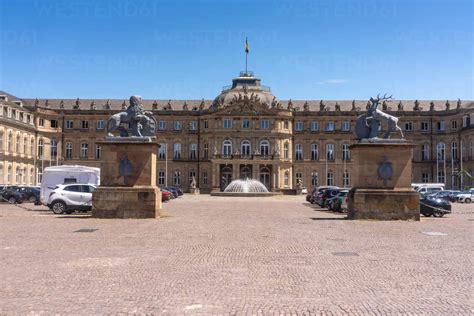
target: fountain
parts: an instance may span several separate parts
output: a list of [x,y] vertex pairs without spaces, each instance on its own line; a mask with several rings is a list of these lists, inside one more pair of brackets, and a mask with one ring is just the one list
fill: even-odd
[[255,179],[245,178],[247,179],[242,179],[234,180],[225,188],[224,192],[214,192],[210,195],[217,196],[235,196],[258,197],[267,196],[280,195],[280,192],[269,192],[265,185],[259,181]]

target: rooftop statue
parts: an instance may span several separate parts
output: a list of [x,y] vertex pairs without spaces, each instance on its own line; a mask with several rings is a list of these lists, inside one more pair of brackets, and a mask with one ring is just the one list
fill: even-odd
[[388,130],[384,134],[383,139],[389,139],[391,134],[398,132],[400,133],[402,139],[404,139],[403,133],[401,129],[397,124],[398,122],[398,118],[394,116],[388,114],[378,109],[380,101],[384,100],[389,101],[391,100],[391,96],[387,97],[386,95],[380,98],[378,94],[376,98],[370,98],[370,105],[367,110],[367,112],[359,116],[356,123],[356,135],[359,140],[364,139],[379,139],[378,135],[381,129],[382,121],[386,121],[388,126]]
[[112,115],[108,121],[107,126],[107,130],[108,136],[113,136],[113,132],[120,129],[120,137],[129,137],[128,132],[120,125],[123,123],[129,123],[130,125],[132,136],[138,137],[149,136],[154,136],[157,124],[152,112],[143,110],[141,102],[142,100],[140,96],[130,96],[130,104],[125,111]]

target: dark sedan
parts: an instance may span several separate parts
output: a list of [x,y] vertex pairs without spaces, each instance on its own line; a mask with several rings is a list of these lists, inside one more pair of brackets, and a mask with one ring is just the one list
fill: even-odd
[[40,199],[40,189],[36,187],[20,187],[16,190],[19,192],[23,193],[25,196],[25,202],[31,202],[35,204],[35,205],[39,205],[41,204]]
[[8,189],[4,189],[1,193],[1,198],[2,202],[7,202],[13,204],[19,203],[18,204],[25,202],[27,199],[26,195],[20,192],[15,188],[6,188]]
[[437,217],[443,217],[447,213],[451,213],[451,203],[446,199],[441,198],[434,196],[426,196],[420,198],[420,213],[425,216],[428,217],[432,216]]

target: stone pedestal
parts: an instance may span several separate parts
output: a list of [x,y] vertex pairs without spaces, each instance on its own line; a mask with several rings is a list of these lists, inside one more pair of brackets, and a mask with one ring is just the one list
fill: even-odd
[[92,203],[92,217],[103,218],[160,218],[161,200],[161,191],[156,185],[156,157],[159,146],[148,138],[141,139],[120,137],[107,139],[96,143],[101,146],[102,153],[101,164],[101,185],[93,192]]
[[419,195],[411,187],[412,165],[412,153],[415,145],[406,143],[374,142],[376,143],[359,143],[351,146],[351,153],[354,158],[355,172],[351,177],[353,188],[349,194],[348,217],[352,219],[404,220],[419,220]]

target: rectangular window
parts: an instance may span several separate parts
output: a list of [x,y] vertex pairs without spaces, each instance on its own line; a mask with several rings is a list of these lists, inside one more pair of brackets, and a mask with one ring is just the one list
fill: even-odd
[[95,155],[95,159],[100,159],[101,157],[101,147],[100,145],[96,145]]
[[457,128],[457,122],[458,121],[455,120],[451,121],[451,128],[452,130],[456,130]]
[[180,121],[174,121],[174,130],[177,131],[181,131],[182,129],[182,125]]
[[250,127],[250,120],[248,119],[243,119],[242,122],[242,128],[245,129],[249,129]]
[[326,124],[326,130],[327,132],[331,132],[334,131],[334,122],[332,121],[328,121]]
[[301,183],[302,183],[303,179],[303,177],[302,172],[296,172],[295,174],[296,182],[295,182],[296,184]]
[[284,120],[283,124],[283,128],[285,129],[289,129],[289,120]]
[[158,159],[166,159],[166,145],[165,143],[161,143],[158,151]]
[[66,123],[66,129],[73,129],[74,125],[74,122],[71,120],[67,120]]
[[405,131],[413,131],[413,123],[411,122],[405,122]]
[[350,185],[350,176],[348,171],[344,171],[346,172],[343,172],[343,187],[349,187]]
[[166,129],[166,121],[160,120],[158,123],[158,130],[163,131],[167,130]]
[[209,147],[207,143],[205,144],[204,145],[203,154],[203,158],[206,159],[208,159],[209,155]]
[[312,172],[311,175],[311,185],[314,187],[318,186],[318,173],[316,172]]
[[422,175],[422,183],[429,183],[429,173],[427,172],[423,172]]
[[311,124],[311,128],[310,126],[311,132],[317,132],[319,128],[318,126],[318,122],[316,121],[312,121]]
[[440,131],[445,131],[445,122],[443,121],[438,121],[437,124],[437,130]]
[[209,128],[209,121],[208,120],[204,120],[204,128],[207,129]]
[[104,120],[97,120],[96,123],[96,129],[98,130],[102,130],[106,127],[105,126]]
[[350,131],[350,122],[348,121],[343,121],[342,124],[342,131]]
[[88,129],[89,127],[88,120],[82,120],[81,123],[81,129]]
[[263,119],[265,120],[260,120],[260,128],[263,129],[268,129],[269,127],[269,120]]
[[300,121],[296,121],[295,124],[295,131],[299,132],[303,131],[303,123]]
[[58,121],[53,119],[53,120],[50,121],[51,127],[52,128],[58,128]]
[[197,158],[197,145],[195,144],[190,144],[189,147],[189,159],[194,160]]
[[39,118],[39,124],[38,122],[39,127],[44,127],[45,126],[45,122],[43,118]]
[[438,173],[437,182],[440,183],[444,183],[445,181],[445,177],[444,170],[439,170]]
[[189,124],[189,130],[192,131],[196,131],[197,129],[197,121],[190,121]]
[[230,119],[224,119],[223,122],[223,127],[224,129],[228,129],[232,128],[232,120]]
[[88,143],[82,143],[81,146],[81,158],[85,159],[88,158]]
[[421,122],[421,131],[423,132],[427,132],[429,130],[429,126],[428,122]]
[[334,184],[334,173],[332,172],[328,172],[327,175],[327,185],[329,186],[333,186]]
[[165,185],[165,171],[159,171],[158,174],[158,185]]
[[208,173],[207,171],[203,171],[203,175],[202,173],[203,179],[203,183],[204,185],[208,185]]

